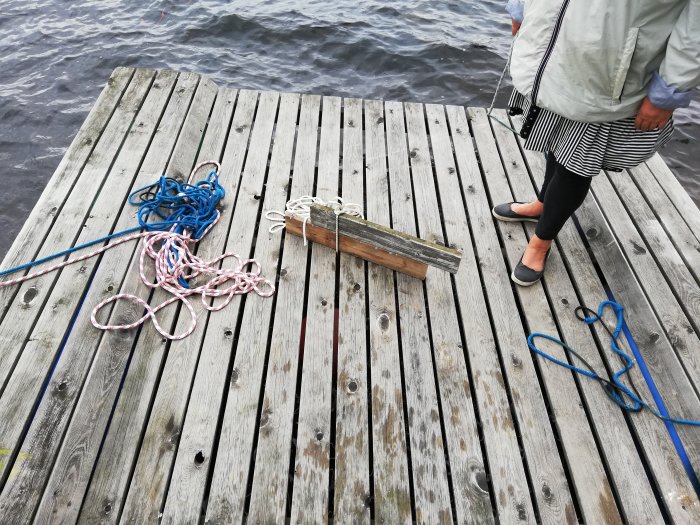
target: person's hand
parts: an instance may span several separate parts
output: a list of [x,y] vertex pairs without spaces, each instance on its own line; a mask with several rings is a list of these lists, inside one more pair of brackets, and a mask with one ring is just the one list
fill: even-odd
[[515,36],[520,28],[521,27],[521,23],[518,22],[513,19],[512,20],[512,36]]
[[642,131],[647,131],[661,129],[667,124],[673,113],[673,110],[662,109],[653,104],[648,97],[645,97],[638,112],[635,122],[636,128]]

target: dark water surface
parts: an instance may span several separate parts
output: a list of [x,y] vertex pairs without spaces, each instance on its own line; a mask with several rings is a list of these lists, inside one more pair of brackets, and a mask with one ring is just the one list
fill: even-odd
[[[383,1],[366,0],[304,1],[298,0],[238,1],[118,1],[0,0],[0,253],[0,259],[11,244],[113,69],[119,65],[171,69],[206,73],[220,85],[382,99],[487,106],[506,57],[510,40],[509,21],[503,9],[506,0],[458,1],[415,0]],[[695,200],[700,203],[700,104],[696,101],[689,109],[676,112],[677,128],[673,141],[661,152]],[[499,104],[506,104],[507,86]]]

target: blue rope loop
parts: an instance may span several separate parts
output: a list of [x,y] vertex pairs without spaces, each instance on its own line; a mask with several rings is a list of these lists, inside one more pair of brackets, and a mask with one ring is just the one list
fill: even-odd
[[[117,232],[15,267],[0,271],[0,277],[29,268],[88,247],[108,241],[114,238],[144,230],[149,231],[167,231],[174,227],[174,232],[180,234],[189,232],[194,240],[200,240],[206,231],[216,220],[218,216],[217,206],[225,196],[225,190],[219,183],[218,173],[213,169],[204,179],[192,184],[163,176],[156,182],[132,192],[128,197],[128,203],[139,207],[137,215],[139,226]],[[182,286],[188,286],[185,281],[181,279]],[[173,249],[176,259],[178,254]],[[149,222],[153,218],[158,219]]]
[[[669,417],[662,414],[641,397],[635,387],[632,378],[628,376],[628,380],[632,386],[631,389],[622,382],[622,378],[628,374],[635,364],[633,357],[623,351],[618,344],[618,339],[625,325],[623,306],[611,300],[603,300],[599,306],[597,313],[583,306],[577,307],[576,314],[579,319],[588,325],[601,322],[610,335],[610,347],[619,357],[623,366],[614,372],[611,380],[599,375],[584,358],[569,345],[555,337],[540,333],[533,333],[528,336],[527,343],[531,351],[556,364],[578,374],[599,382],[606,393],[621,409],[630,412],[637,412],[646,409],[659,419],[671,423],[695,426],[700,426],[700,421]],[[564,351],[577,359],[585,368],[571,364],[555,357],[538,348],[534,342],[538,338],[550,341],[562,347]],[[616,316],[616,328],[611,332],[602,320],[606,308],[612,309]],[[578,314],[589,311],[592,315],[584,316]]]
[[[133,205],[139,206],[137,216],[140,226],[150,231],[162,231],[169,230],[175,225],[175,232],[181,234],[189,231],[194,239],[200,239],[206,230],[216,219],[218,215],[217,207],[219,203],[225,196],[225,191],[218,181],[218,174],[212,170],[207,177],[194,184],[178,181],[172,178],[161,176],[157,182],[136,190],[129,195],[128,202]],[[150,220],[155,218],[160,220]]]

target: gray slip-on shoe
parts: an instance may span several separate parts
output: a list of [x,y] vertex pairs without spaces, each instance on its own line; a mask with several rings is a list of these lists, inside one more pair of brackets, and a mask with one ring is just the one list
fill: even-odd
[[521,202],[510,202],[497,205],[492,209],[492,214],[496,219],[507,222],[513,222],[524,221],[537,223],[540,217],[525,216],[512,211],[511,206],[514,204],[525,204]]
[[533,285],[541,279],[544,273],[546,267],[546,263],[551,249],[549,249],[545,257],[545,267],[540,271],[536,271],[524,265],[521,259],[514,269],[511,275],[511,279],[518,285],[525,287]]

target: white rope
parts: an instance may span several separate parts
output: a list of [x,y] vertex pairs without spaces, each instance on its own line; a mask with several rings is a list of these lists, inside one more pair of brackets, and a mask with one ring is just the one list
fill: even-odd
[[[326,201],[318,197],[307,195],[291,200],[286,203],[285,211],[290,213],[299,218],[303,219],[302,234],[305,247],[307,244],[306,225],[310,218],[311,205],[317,204],[328,207],[334,210],[336,217],[336,252],[339,252],[339,216],[345,214],[361,218],[363,219],[362,206],[358,204],[344,202],[342,198],[338,196]],[[285,213],[276,210],[266,211],[265,218],[274,223],[267,229],[271,233],[276,233],[285,228]]]

